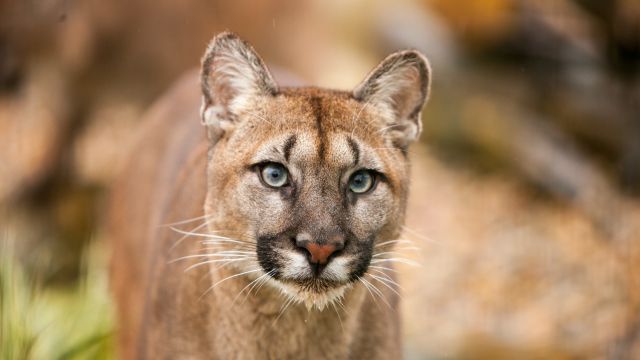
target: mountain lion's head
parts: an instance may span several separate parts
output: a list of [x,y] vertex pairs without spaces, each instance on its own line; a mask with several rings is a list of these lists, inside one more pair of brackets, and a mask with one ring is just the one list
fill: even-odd
[[342,295],[350,285],[362,280],[370,270],[390,267],[389,255],[400,232],[406,206],[409,174],[407,147],[418,138],[421,130],[420,113],[429,91],[430,71],[427,59],[416,51],[401,51],[388,56],[352,91],[337,91],[314,88],[279,88],[260,58],[250,46],[231,33],[223,33],[214,38],[203,57],[201,78],[203,101],[201,113],[210,141],[208,168],[208,192],[205,208],[211,239],[208,243],[222,259],[215,266],[229,266],[256,279],[255,285],[263,282],[276,286],[294,300],[321,308]]

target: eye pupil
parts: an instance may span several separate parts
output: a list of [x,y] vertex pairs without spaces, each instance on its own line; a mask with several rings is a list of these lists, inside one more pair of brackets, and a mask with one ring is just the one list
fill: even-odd
[[372,187],[374,183],[374,178],[370,171],[365,170],[361,170],[353,174],[349,182],[349,188],[352,192],[360,194],[369,191]]
[[260,173],[263,181],[269,186],[274,187],[281,187],[287,184],[288,178],[288,174],[286,169],[283,165],[275,163],[265,164]]

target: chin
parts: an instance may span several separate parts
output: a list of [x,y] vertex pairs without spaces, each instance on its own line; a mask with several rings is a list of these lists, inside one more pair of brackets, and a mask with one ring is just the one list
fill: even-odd
[[352,286],[352,282],[343,283],[316,281],[303,282],[299,281],[285,281],[274,279],[273,283],[287,299],[287,301],[305,305],[309,311],[314,308],[321,311],[326,307],[336,302],[340,303],[346,291]]

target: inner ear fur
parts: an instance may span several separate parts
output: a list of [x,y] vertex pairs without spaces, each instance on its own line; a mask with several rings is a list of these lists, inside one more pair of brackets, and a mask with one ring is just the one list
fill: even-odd
[[242,109],[247,107],[248,103],[260,97],[277,95],[278,87],[263,61],[250,45],[231,32],[223,32],[214,37],[210,43],[202,59],[201,74],[202,99],[201,120],[209,129],[210,135],[217,136],[232,127]]
[[415,50],[407,50],[391,54],[369,73],[365,79],[353,91],[354,98],[369,106],[375,107],[381,114],[385,123],[385,133],[395,146],[405,148],[419,137],[422,128],[421,119],[421,111],[429,95],[431,72],[428,60],[419,52]]

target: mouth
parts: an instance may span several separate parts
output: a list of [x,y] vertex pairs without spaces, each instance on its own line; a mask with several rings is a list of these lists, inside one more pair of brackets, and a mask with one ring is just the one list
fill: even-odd
[[275,257],[278,261],[261,261],[261,264],[265,270],[276,269],[274,277],[285,282],[293,283],[306,288],[322,290],[328,288],[341,286],[356,279],[359,272],[364,272],[362,269],[366,270],[369,260],[364,263],[361,256],[342,254],[331,258],[327,261],[323,262],[315,262],[309,255],[299,251],[284,249],[274,249]]
[[[308,309],[315,308],[321,310],[332,303],[341,299],[345,293],[360,277],[353,269],[363,268],[357,265],[360,261],[356,257],[343,255],[335,258],[325,264],[316,264],[310,263],[305,255],[295,251],[275,249],[277,256],[269,257],[272,261],[260,261],[262,267],[265,272],[271,272],[272,282],[287,298],[296,303],[303,303]],[[277,263],[272,259],[277,258]]]
[[265,273],[269,273],[272,279],[270,283],[280,290],[290,300],[297,303],[303,303],[309,308],[313,307],[321,309],[344,296],[346,290],[355,284],[367,271],[372,255],[371,241],[354,241],[348,242],[346,247],[338,249],[329,249],[330,254],[322,253],[322,248],[318,249],[310,245],[304,246],[292,246],[292,242],[285,237],[258,237],[257,246],[257,259],[260,266]]

